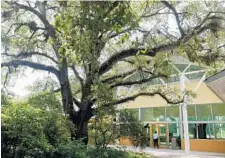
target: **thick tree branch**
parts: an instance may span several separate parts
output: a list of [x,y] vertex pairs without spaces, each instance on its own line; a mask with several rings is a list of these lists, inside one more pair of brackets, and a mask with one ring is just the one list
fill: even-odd
[[[30,28],[31,28],[31,25],[36,23],[31,22],[29,23],[15,23],[11,24],[7,32],[5,33],[8,34],[14,26],[17,26],[14,31],[15,32],[21,28],[22,26],[26,26]],[[30,30],[36,32],[38,30],[45,30],[47,29],[40,27],[35,26],[37,25],[33,25],[32,28],[32,30]]]
[[55,33],[55,29],[49,22],[44,14],[42,14],[36,10],[34,9],[36,8],[31,7],[21,4],[20,4],[16,2],[6,2],[8,1],[4,2],[10,5],[15,8],[22,9],[30,12],[37,16],[42,22],[44,25],[46,29],[47,31],[48,29],[48,34],[54,39],[56,38]]
[[[145,53],[141,55],[154,56],[159,52],[169,51],[178,47],[181,43],[185,43],[189,40],[195,35],[197,34],[198,35],[210,28],[207,26],[205,26],[200,28],[196,27],[197,28],[193,29],[192,33],[188,34],[187,34],[176,41],[176,42],[159,45],[147,50],[146,53]],[[105,73],[111,69],[117,62],[122,60],[125,58],[137,55],[138,52],[140,51],[144,51],[147,49],[141,48],[133,48],[125,50],[124,50],[111,56],[110,58],[103,63],[102,64],[99,69],[99,74],[101,75]]]
[[[143,15],[141,16],[142,18],[149,18],[149,17],[157,16],[157,15],[168,15],[168,14],[174,14],[174,13],[168,13],[168,12],[158,12],[158,11],[154,13],[148,15]],[[187,12],[177,13],[179,15],[179,14],[186,14]],[[164,9],[164,8],[163,8]],[[160,10],[159,11],[160,11]]]
[[170,3],[166,1],[163,1],[161,2],[171,10],[173,11],[171,12],[173,12],[176,19],[176,20],[178,27],[178,28],[180,32],[182,37],[185,36],[184,30],[183,30],[181,26],[181,22],[179,18],[179,16],[176,10]]
[[[225,12],[216,12],[213,11],[209,12],[199,25],[194,28],[197,29],[203,26],[207,20],[214,18],[217,18],[215,16],[211,16],[211,14],[225,14]],[[219,17],[218,16],[218,18],[219,18]]]
[[160,92],[151,92],[153,93],[147,92],[143,92],[130,96],[126,97],[122,99],[120,99],[106,105],[104,106],[109,106],[121,104],[129,101],[134,101],[137,97],[142,96],[153,96],[158,95],[162,97],[167,103],[172,104],[178,104],[183,102],[183,99],[172,99],[167,97],[167,96]]
[[150,81],[157,78],[162,77],[166,77],[162,75],[154,75],[156,76],[151,76],[147,78],[141,80],[135,81],[130,81],[122,82],[124,81],[117,83],[114,84],[110,87],[113,88],[121,86],[129,86],[137,84],[142,84]]
[[25,6],[27,5],[20,4],[16,2],[5,2],[8,4],[20,9],[23,9],[31,12],[37,16],[38,16],[38,18],[42,21],[46,28],[48,28],[50,25],[47,19],[39,12],[33,8],[31,7]]
[[123,78],[127,77],[127,76],[132,74],[138,70],[130,70],[132,71],[128,71],[124,73],[110,77],[107,78],[102,80],[103,83],[107,83],[117,79]]
[[57,78],[59,78],[59,71],[55,68],[51,66],[47,66],[42,64],[36,63],[30,61],[18,60],[13,60],[9,62],[5,62],[1,63],[1,67],[7,67],[11,66],[15,67],[22,66],[26,66],[34,69],[47,71],[52,73],[56,75]]
[[30,57],[34,55],[37,55],[45,57],[49,59],[55,63],[57,64],[58,62],[52,57],[44,53],[37,52],[33,51],[35,52],[23,52],[16,54],[14,54],[2,53],[2,55],[8,56],[16,58],[23,58]]
[[225,44],[221,45],[216,49],[220,49],[224,47],[225,47]]

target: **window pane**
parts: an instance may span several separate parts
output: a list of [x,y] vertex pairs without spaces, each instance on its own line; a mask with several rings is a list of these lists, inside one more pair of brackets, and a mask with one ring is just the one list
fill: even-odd
[[213,128],[213,124],[212,123],[208,123],[206,127],[206,135],[207,139],[214,139],[215,137],[214,129]]
[[173,124],[168,124],[169,126],[169,135],[170,137],[174,137],[178,138],[180,135],[179,128],[179,124],[171,123]]
[[220,123],[222,124],[215,124],[215,128],[216,136],[217,139],[224,139],[225,137],[225,124],[223,123],[224,124]]
[[197,117],[198,121],[208,121],[212,120],[211,111],[211,105],[203,104],[205,105],[196,105],[197,111]]
[[188,121],[196,121],[195,108],[195,106],[193,105],[189,105],[187,106],[188,116]]
[[153,121],[154,120],[153,113],[153,108],[141,108],[141,121]]
[[165,107],[155,107],[157,108],[153,108],[153,112],[155,121],[165,121]]
[[189,138],[196,139],[197,138],[196,133],[196,124],[189,124]]
[[174,121],[179,121],[179,106],[170,106],[166,107],[166,121],[171,121],[169,122]]
[[214,120],[219,121],[225,121],[225,104],[213,104],[212,106],[213,112]]
[[189,137],[193,139],[198,139],[196,138],[203,139],[214,139],[215,137],[215,136],[213,128],[213,123],[207,123],[209,124],[203,123],[199,124],[189,124]]

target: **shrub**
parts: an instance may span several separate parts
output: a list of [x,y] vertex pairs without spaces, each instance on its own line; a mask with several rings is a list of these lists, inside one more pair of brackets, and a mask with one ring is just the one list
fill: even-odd
[[2,108],[2,119],[1,117],[2,122],[1,126],[2,130],[2,157],[26,157],[24,156],[32,157],[43,157],[50,156],[51,154],[59,144],[64,142],[69,139],[70,133],[66,125],[66,119],[61,115],[41,110],[42,109],[35,108],[27,104],[21,104],[16,104],[8,105]]

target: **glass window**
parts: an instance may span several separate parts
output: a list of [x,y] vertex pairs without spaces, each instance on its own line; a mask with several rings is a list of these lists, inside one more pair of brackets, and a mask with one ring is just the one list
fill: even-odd
[[214,139],[215,137],[213,123],[207,123],[209,124],[203,123],[199,123],[201,124],[189,124],[189,137],[193,139],[198,139],[196,138],[203,139]]
[[215,137],[214,128],[212,123],[208,123],[206,127],[206,138],[209,139],[214,139]]
[[179,121],[179,106],[169,106],[167,107],[166,108],[166,121],[172,122],[173,121]]
[[177,64],[175,65],[177,69],[178,68],[181,72],[189,65],[186,64]]
[[225,139],[225,124],[223,123],[219,123],[221,124],[215,124],[215,128],[216,138],[219,139]]
[[153,121],[154,119],[153,112],[153,108],[141,108],[141,121]]
[[175,123],[171,123],[173,124],[168,124],[169,128],[169,136],[172,137],[179,137],[180,136],[179,129],[179,124]]
[[219,121],[225,121],[225,104],[213,104],[212,107],[213,110],[213,114],[214,120]]
[[196,139],[197,138],[196,131],[196,124],[189,124],[189,138]]
[[155,122],[156,121],[165,121],[165,107],[155,107],[157,108],[153,108],[153,113]]
[[205,105],[196,105],[197,111],[197,117],[198,121],[211,121],[212,120],[211,111],[211,105],[207,104],[203,104]]
[[196,121],[195,107],[195,105],[188,105],[187,108],[188,117],[188,121]]
[[176,82],[180,81],[180,79],[179,75],[175,75],[177,76],[173,76],[169,78],[167,82],[170,83]]

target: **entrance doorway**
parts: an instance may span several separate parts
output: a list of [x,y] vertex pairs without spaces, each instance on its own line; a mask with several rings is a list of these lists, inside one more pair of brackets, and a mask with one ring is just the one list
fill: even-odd
[[154,147],[153,142],[153,135],[155,131],[157,132],[158,136],[158,144],[160,148],[169,148],[169,133],[168,124],[166,123],[155,123],[153,124],[152,125],[151,123],[149,132],[150,136],[150,147]]

